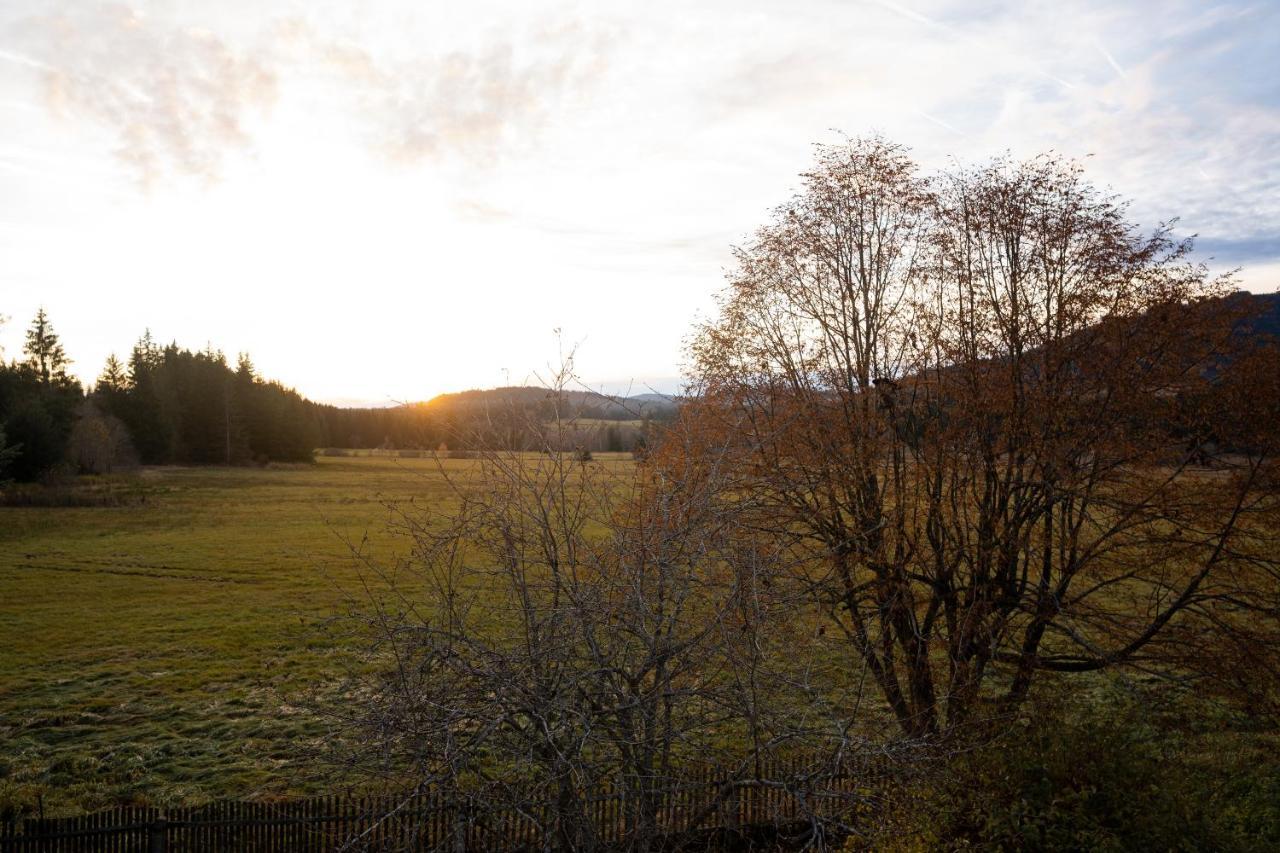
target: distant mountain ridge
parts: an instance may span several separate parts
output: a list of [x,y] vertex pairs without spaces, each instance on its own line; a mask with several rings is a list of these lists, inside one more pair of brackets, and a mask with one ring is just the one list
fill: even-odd
[[623,397],[586,390],[570,390],[558,391],[536,386],[506,386],[492,389],[475,389],[438,395],[420,405],[427,410],[442,413],[451,412],[471,414],[481,410],[490,410],[538,408],[550,414],[558,409],[561,418],[592,418],[606,420],[638,420],[646,418],[661,418],[673,416],[679,405],[679,398],[672,395],[649,393]]
[[1266,293],[1253,293],[1246,291],[1238,291],[1224,298],[1230,301],[1246,301],[1251,303],[1248,307],[1251,318],[1242,324],[1241,333],[1257,336],[1264,336],[1280,339],[1280,292]]

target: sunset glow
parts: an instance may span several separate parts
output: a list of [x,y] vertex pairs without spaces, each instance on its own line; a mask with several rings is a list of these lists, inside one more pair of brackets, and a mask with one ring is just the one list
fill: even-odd
[[1242,266],[1241,284],[1259,292],[1280,283],[1280,98],[1274,85],[1280,10],[1267,4],[1166,3],[1157,17],[1140,4],[994,4],[864,2],[583,4],[575,3],[214,3],[64,4],[32,1],[5,4],[0,21],[0,310],[11,317],[0,333],[6,359],[20,351],[22,329],[42,304],[65,339],[75,374],[90,383],[111,351],[123,355],[147,327],[161,340],[251,353],[260,370],[319,400],[385,403],[471,387],[524,383],[557,356],[557,336],[579,347],[578,371],[591,384],[674,391],[682,371],[682,341],[721,285],[731,250],[795,185],[813,144],[876,129],[910,146],[921,162],[1053,149],[1089,160],[1090,176],[1140,204],[1131,213],[1145,225],[1180,214],[1179,233],[1200,234],[1200,256],[1218,270]]

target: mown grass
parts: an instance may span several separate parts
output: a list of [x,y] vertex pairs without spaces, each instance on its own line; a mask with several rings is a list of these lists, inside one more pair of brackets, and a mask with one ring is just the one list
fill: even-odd
[[[387,502],[414,499],[417,505],[439,505],[452,499],[439,469],[464,475],[474,461],[373,457],[319,459],[316,465],[254,469],[145,469],[129,487],[131,501],[119,506],[0,507],[0,744],[0,798],[41,799],[51,812],[143,799],[154,802],[299,793],[312,789],[305,756],[321,730],[317,720],[296,706],[298,697],[341,676],[344,649],[317,626],[362,593],[347,542],[357,543],[384,564],[407,546],[387,531]],[[631,459],[620,455],[596,462],[626,469]]]

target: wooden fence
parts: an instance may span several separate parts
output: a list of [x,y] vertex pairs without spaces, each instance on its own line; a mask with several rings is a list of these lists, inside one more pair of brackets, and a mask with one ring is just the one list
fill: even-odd
[[[0,822],[0,853],[191,853],[211,851],[234,853],[328,853],[332,851],[438,851],[443,852],[540,850],[555,831],[554,817],[545,805],[480,805],[487,800],[430,791],[374,796],[327,796],[279,802],[225,801],[166,809],[126,807],[70,818],[30,818]],[[755,777],[732,780],[709,770],[684,779],[663,794],[656,820],[660,834],[674,838],[701,830],[737,830],[790,824],[816,817],[847,817],[878,769],[864,763],[854,772],[808,774],[799,760],[774,762]],[[625,840],[629,833],[624,795],[604,788],[586,796],[587,816],[598,845],[606,849]]]

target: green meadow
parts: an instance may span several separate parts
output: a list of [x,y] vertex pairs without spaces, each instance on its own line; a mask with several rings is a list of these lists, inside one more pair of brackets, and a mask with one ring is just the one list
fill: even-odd
[[[308,692],[336,683],[343,670],[343,643],[322,629],[327,619],[365,596],[351,553],[352,544],[384,564],[407,545],[388,531],[388,503],[409,500],[435,507],[451,499],[440,469],[463,474],[472,461],[371,456],[319,458],[317,464],[261,468],[148,468],[120,483],[130,496],[120,507],[0,507],[0,744],[0,798],[42,799],[47,810],[58,811],[136,799],[157,802],[291,794],[321,789],[307,757],[323,728],[299,704]],[[631,465],[621,456],[600,464]]]

